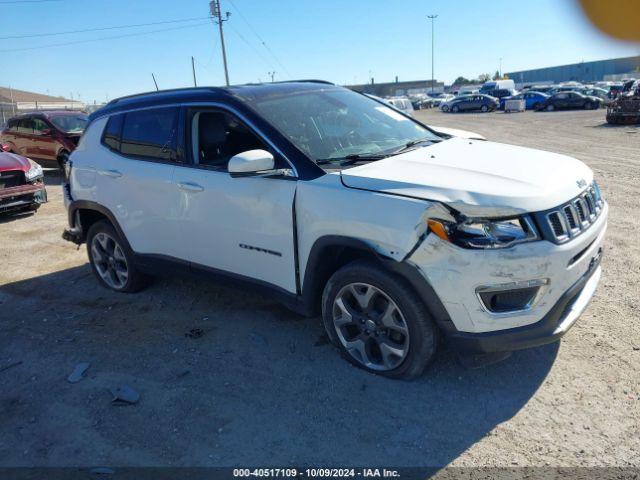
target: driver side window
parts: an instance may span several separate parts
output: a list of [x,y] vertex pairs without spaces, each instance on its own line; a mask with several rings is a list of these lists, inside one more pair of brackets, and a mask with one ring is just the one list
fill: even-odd
[[195,164],[226,172],[229,160],[235,155],[246,151],[259,149],[270,150],[261,139],[256,136],[247,126],[230,114],[220,111],[204,110],[202,111],[194,111],[192,115],[191,131],[192,157]]
[[50,129],[50,128],[45,121],[39,118],[34,118],[33,121],[33,126],[34,134],[37,135],[44,135],[44,130]]

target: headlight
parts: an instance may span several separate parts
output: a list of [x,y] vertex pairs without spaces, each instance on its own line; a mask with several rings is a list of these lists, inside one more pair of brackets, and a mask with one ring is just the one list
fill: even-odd
[[489,249],[506,248],[519,243],[534,241],[540,238],[532,222],[528,216],[494,220],[486,219],[466,219],[457,223],[442,220],[428,219],[428,225],[430,230],[440,238],[463,248],[474,249]]
[[31,166],[29,170],[25,173],[26,181],[30,182],[38,178],[43,176],[43,172],[42,167],[38,164],[32,161],[29,162],[31,162]]

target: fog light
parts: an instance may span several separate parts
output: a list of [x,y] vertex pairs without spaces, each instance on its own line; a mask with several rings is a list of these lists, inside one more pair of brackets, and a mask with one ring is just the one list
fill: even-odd
[[535,280],[505,284],[484,286],[476,288],[476,293],[484,309],[491,313],[503,314],[504,313],[514,313],[531,309],[540,297],[544,286],[548,284],[547,278],[541,280]]

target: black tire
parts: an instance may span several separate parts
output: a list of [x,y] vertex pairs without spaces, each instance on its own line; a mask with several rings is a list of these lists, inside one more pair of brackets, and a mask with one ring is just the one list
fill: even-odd
[[454,105],[451,109],[452,112],[454,113],[458,113],[459,111],[459,107],[456,105]]
[[534,111],[535,110],[539,110],[540,108],[540,104],[541,103],[537,102],[535,103],[534,103],[532,107]]
[[488,112],[489,111],[489,107],[486,105],[482,105],[481,107],[481,111],[484,113]]
[[59,154],[57,161],[58,159],[58,165],[61,176],[66,179],[66,165],[69,160],[69,152],[65,151],[64,151]]
[[[410,380],[419,377],[433,358],[437,349],[439,332],[427,308],[409,284],[401,277],[388,271],[379,264],[368,260],[359,260],[346,265],[333,274],[325,286],[322,298],[322,315],[324,326],[329,338],[347,360],[358,367],[373,373],[396,379]],[[334,321],[335,302],[339,293],[352,284],[365,284],[373,287],[392,300],[398,311],[408,332],[406,354],[396,367],[390,369],[370,368],[349,353],[339,336]],[[389,329],[386,334],[391,336]]]
[[555,108],[553,104],[550,104],[546,106],[546,110],[550,112],[555,110]]
[[441,110],[444,112],[448,112],[449,110],[449,106],[445,105],[441,107]]
[[[135,267],[132,253],[110,222],[106,220],[102,220],[93,224],[89,229],[87,236],[87,251],[92,270],[94,274],[102,286],[118,292],[127,293],[133,293],[139,291],[145,287],[150,283],[150,277],[142,273]],[[94,239],[98,234],[103,234],[114,241],[116,245],[120,248],[119,253],[124,256],[127,273],[126,281],[123,281],[121,286],[117,286],[107,283],[98,269],[97,262],[92,247],[94,243]]]

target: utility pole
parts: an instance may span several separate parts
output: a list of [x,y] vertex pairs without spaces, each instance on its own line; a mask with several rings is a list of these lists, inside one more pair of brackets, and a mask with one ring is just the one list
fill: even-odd
[[501,79],[502,77],[502,57],[500,57],[499,62],[499,75]]
[[433,94],[434,88],[434,20],[439,16],[435,14],[431,14],[433,15],[428,15],[427,18],[431,19],[431,28],[432,32],[431,59],[432,72],[431,81],[431,90]]
[[191,56],[192,70],[193,75],[193,79],[194,87],[197,87],[196,73],[195,70],[194,58],[195,57]]
[[231,14],[229,11],[225,12],[224,19],[222,14],[220,4],[220,0],[210,0],[210,12],[212,16],[215,20],[214,21],[218,24],[221,44],[225,76],[226,85],[230,86],[229,79],[227,61],[223,30],[223,22],[228,21]]
[[271,71],[269,72],[268,73],[268,74],[271,78],[271,83],[274,83],[274,77],[276,73],[275,71]]

